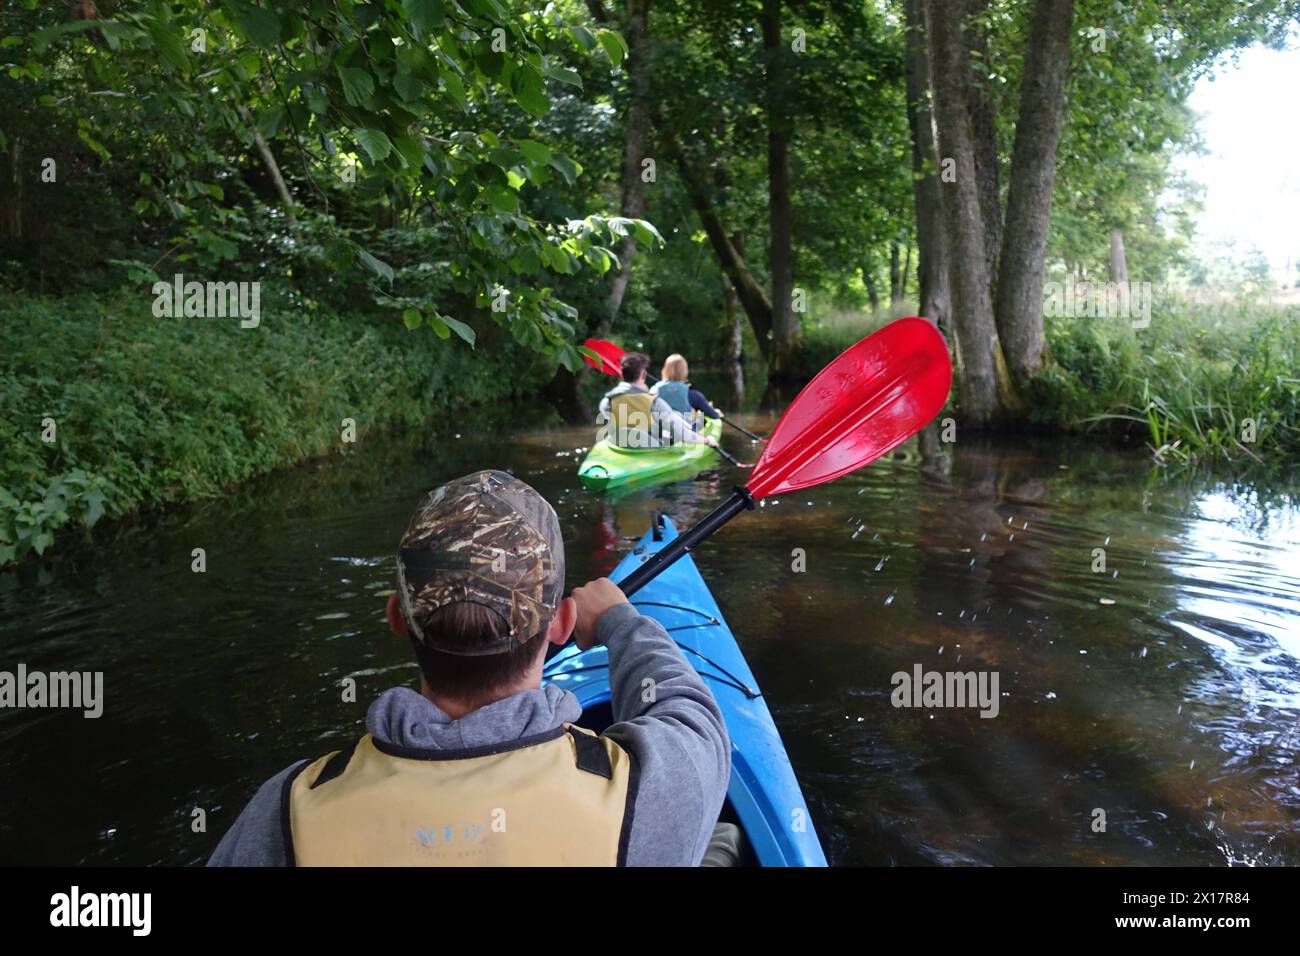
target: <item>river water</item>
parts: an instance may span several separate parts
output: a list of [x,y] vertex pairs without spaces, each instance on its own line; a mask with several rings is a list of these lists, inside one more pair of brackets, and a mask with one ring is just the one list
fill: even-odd
[[[782,497],[731,523],[696,558],[753,667],[784,739],[833,864],[1300,864],[1300,515],[1293,487],[1158,473],[1144,456],[1071,440],[956,441],[948,469],[925,469],[912,449],[824,487]],[[500,409],[444,424],[436,435],[381,438],[240,489],[227,498],[148,517],[63,546],[56,560],[0,575],[0,669],[103,670],[106,706],[99,720],[52,710],[0,710],[0,864],[188,864],[203,861],[260,782],[290,763],[335,749],[361,733],[366,705],[382,689],[417,678],[406,645],[386,632],[381,607],[394,582],[393,547],[422,492],[445,479],[484,467],[511,469],[554,503],[564,528],[571,585],[607,571],[660,508],[685,525],[745,479],[730,467],[612,502],[582,490],[574,473],[588,429],[523,425],[518,410]],[[999,674],[998,715],[985,720],[976,709],[894,708],[892,675],[922,670],[976,670]],[[726,447],[753,462],[755,448],[731,432]],[[755,412],[741,419],[753,430],[771,429],[773,416]],[[206,550],[207,572],[191,571],[193,548]],[[344,701],[340,682],[354,678],[357,702]]]

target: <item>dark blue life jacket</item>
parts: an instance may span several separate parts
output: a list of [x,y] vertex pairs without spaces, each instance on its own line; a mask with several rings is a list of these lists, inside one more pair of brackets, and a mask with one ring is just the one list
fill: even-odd
[[664,380],[656,384],[653,390],[656,395],[661,398],[675,411],[684,415],[689,415],[692,411],[689,399],[689,386],[686,382]]

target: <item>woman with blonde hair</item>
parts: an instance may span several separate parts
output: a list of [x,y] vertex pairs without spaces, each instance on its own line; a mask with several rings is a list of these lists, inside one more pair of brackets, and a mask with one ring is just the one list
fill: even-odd
[[691,386],[688,377],[688,367],[686,359],[680,354],[674,353],[666,358],[662,367],[660,380],[652,389],[652,393],[663,400],[676,412],[689,421],[694,418],[693,412],[698,411],[706,418],[717,419],[722,417],[722,413],[713,407],[703,393]]

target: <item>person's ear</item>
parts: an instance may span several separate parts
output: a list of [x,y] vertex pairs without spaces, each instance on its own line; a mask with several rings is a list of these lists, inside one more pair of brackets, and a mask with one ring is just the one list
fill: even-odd
[[547,641],[558,646],[563,646],[569,639],[577,622],[577,603],[572,597],[565,597],[561,601],[547,630]]
[[386,606],[386,616],[390,628],[395,635],[404,638],[409,636],[408,626],[402,614],[399,596],[395,593],[389,596]]

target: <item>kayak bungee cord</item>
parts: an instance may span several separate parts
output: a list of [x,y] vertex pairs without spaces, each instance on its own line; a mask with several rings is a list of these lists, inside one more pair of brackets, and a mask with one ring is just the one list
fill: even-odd
[[693,613],[706,618],[705,623],[681,625],[664,628],[670,632],[678,630],[716,625],[721,623],[718,618],[706,614],[695,608],[669,603],[650,601],[632,601],[633,606],[642,607],[659,607]]
[[[674,639],[674,643],[682,650],[696,656],[720,673],[703,675],[710,677],[726,686],[734,688],[752,700],[762,696],[760,692],[748,686],[735,675],[718,663],[704,654]],[[708,619],[704,623],[680,625],[664,628],[668,632],[696,628],[721,626],[722,622],[717,618],[693,607],[663,602],[645,601],[647,602],[629,602],[638,607],[658,607],[692,613]],[[556,656],[546,663],[545,668],[549,670],[554,665],[574,660],[581,656],[580,652]],[[570,674],[599,669],[608,669],[609,664],[592,664],[564,669],[563,674]],[[553,669],[546,676],[553,678],[557,675]]]
[[679,642],[675,642],[679,648],[696,656],[725,675],[726,680],[722,680],[715,675],[701,675],[705,676],[713,676],[721,682],[738,690],[750,700],[756,699],[761,696],[760,692],[745,685],[733,674],[702,653]]

